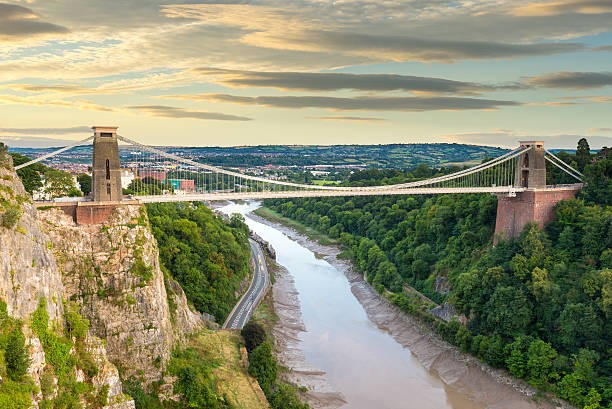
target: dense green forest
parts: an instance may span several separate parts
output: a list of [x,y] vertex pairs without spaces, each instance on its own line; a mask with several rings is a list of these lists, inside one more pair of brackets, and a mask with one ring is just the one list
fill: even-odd
[[[575,155],[563,154],[564,160],[584,172],[588,185],[576,199],[562,202],[556,208],[554,220],[543,229],[529,223],[519,238],[493,245],[497,198],[491,195],[458,195],[357,198],[317,198],[265,201],[265,206],[340,240],[369,282],[383,294],[388,289],[391,302],[431,323],[445,339],[496,367],[506,368],[515,376],[526,379],[533,386],[553,393],[577,406],[587,408],[612,407],[612,158],[591,163],[592,155],[580,147]],[[420,300],[403,290],[403,282],[412,285],[437,302],[449,301],[469,319],[466,327],[454,320],[449,323],[434,321]],[[372,170],[353,174],[348,184],[395,183],[399,180],[429,177],[439,171],[418,167],[420,174]],[[548,175],[558,183],[567,183],[563,176],[553,171]]]
[[188,299],[198,311],[208,313],[214,316],[218,322],[222,323],[237,300],[235,294],[241,281],[248,275],[250,252],[248,241],[248,229],[240,215],[233,215],[228,224],[201,203],[165,204],[146,204],[152,231],[158,243],[161,264],[166,271],[182,285]]

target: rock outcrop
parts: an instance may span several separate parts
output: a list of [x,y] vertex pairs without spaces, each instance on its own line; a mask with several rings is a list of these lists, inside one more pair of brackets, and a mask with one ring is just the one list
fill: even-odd
[[62,304],[63,284],[54,257],[50,250],[52,245],[50,239],[40,228],[36,210],[29,196],[12,167],[12,160],[7,156],[3,156],[0,160],[0,219],[3,223],[0,227],[0,298],[6,302],[9,315],[27,321],[32,313],[36,310],[40,297],[44,296],[47,303],[47,310],[51,322],[61,319],[63,312]]
[[53,244],[53,251],[63,276],[65,298],[75,301],[82,306],[81,312],[91,323],[90,331],[99,337],[105,339],[110,360],[121,367],[124,376],[136,375],[146,384],[160,379],[175,342],[182,336],[204,326],[201,318],[188,308],[185,296],[180,286],[164,275],[160,268],[156,241],[150,229],[145,208],[140,205],[121,205],[116,207],[108,221],[102,224],[78,226],[73,219],[60,210],[53,208],[38,212],[40,219]]
[[[107,401],[108,403],[105,409],[132,409],[136,407],[132,398],[122,393],[122,385],[117,368],[108,360],[106,349],[101,339],[94,336],[88,335],[86,339],[87,351],[93,358],[98,370],[98,374],[91,379],[93,386],[98,390],[107,385],[108,387]],[[77,370],[77,381],[81,381],[85,380],[85,375],[81,370]]]

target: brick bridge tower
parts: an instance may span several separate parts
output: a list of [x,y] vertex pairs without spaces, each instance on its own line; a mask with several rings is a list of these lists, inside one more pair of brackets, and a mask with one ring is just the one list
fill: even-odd
[[518,188],[525,188],[526,190],[518,193],[513,197],[498,194],[498,200],[495,235],[495,243],[500,239],[513,238],[519,236],[527,222],[535,222],[541,227],[553,219],[555,206],[559,201],[573,198],[583,185],[546,186],[546,165],[544,143],[540,141],[520,141],[520,147],[532,148],[518,156],[515,177],[514,186]]
[[116,133],[117,127],[109,127],[93,126],[94,133],[92,170],[92,194],[94,202],[117,202],[122,200],[122,194],[121,177],[117,137]]

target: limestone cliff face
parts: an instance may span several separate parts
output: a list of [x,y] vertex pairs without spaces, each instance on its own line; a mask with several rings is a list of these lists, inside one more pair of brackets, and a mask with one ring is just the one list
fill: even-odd
[[[37,395],[33,397],[33,408],[41,401],[40,381],[47,365],[47,358],[39,338],[29,329],[30,317],[37,308],[41,297],[45,297],[50,326],[61,329],[64,315],[62,300],[65,292],[61,273],[52,251],[53,245],[51,239],[41,228],[36,209],[13,168],[11,158],[0,153],[0,297],[7,305],[7,311],[10,316],[24,320],[23,330],[27,338],[26,343],[30,358],[30,363],[27,373],[37,385],[39,390]],[[96,391],[108,384],[109,389],[108,396],[109,404],[103,409],[134,409],[134,400],[122,393],[122,385],[119,379],[117,368],[107,359],[103,343],[98,337],[88,336],[87,341],[88,347],[99,370],[98,374],[91,380]]]
[[188,308],[185,296],[179,285],[166,278],[160,268],[156,241],[150,230],[144,207],[137,205],[125,205],[116,207],[108,221],[98,225],[77,226],[71,217],[54,208],[38,212],[44,229],[51,238],[54,253],[63,277],[64,297],[78,302],[83,307],[81,312],[91,323],[90,331],[106,341],[108,358],[123,369],[126,376],[135,375],[143,378],[145,384],[160,379],[175,342],[185,334],[202,327],[204,322]]
[[37,212],[21,182],[12,168],[12,161],[4,156],[5,166],[0,166],[0,200],[3,204],[0,208],[0,219],[8,218],[7,211],[12,211],[17,221],[12,227],[0,226],[0,298],[6,302],[9,315],[27,321],[32,313],[36,310],[40,296],[44,296],[47,303],[47,310],[52,322],[63,316],[62,300],[63,288],[61,277],[54,258],[50,250],[51,244],[49,237],[41,230],[37,216]]

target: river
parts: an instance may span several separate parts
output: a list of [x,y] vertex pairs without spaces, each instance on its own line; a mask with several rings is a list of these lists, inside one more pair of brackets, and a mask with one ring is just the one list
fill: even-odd
[[247,214],[258,207],[259,203],[231,203],[219,209],[225,213],[243,213],[249,227],[275,248],[277,257],[277,263],[285,268],[293,281],[303,324],[292,348],[296,348],[305,361],[301,363],[281,362],[289,366],[297,365],[309,368],[313,374],[319,369],[323,382],[308,387],[328,392],[335,391],[346,403],[341,407],[346,409],[401,408],[442,409],[474,409],[488,407],[532,407],[522,402],[516,406],[499,406],[475,398],[474,393],[450,386],[431,365],[427,367],[398,338],[393,336],[390,329],[380,324],[375,324],[356,296],[349,280],[343,270],[273,226],[257,221]]

